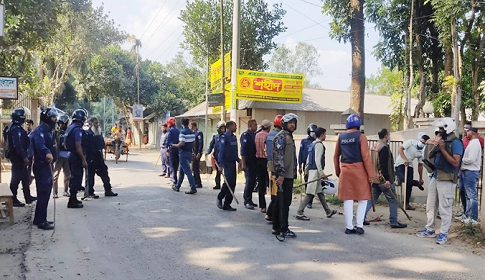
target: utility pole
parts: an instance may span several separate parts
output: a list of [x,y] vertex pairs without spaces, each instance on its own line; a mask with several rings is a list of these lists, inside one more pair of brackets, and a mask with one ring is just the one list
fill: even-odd
[[225,76],[224,67],[224,31],[223,10],[223,0],[220,0],[220,18],[221,38],[221,90],[223,98],[221,114],[221,120],[224,121],[226,120],[225,96],[225,79],[224,74]]
[[233,3],[234,4],[233,9],[233,21],[232,56],[231,81],[231,99],[230,116],[231,121],[237,121],[237,101],[235,97],[236,93],[237,81],[237,69],[239,68],[240,56],[240,0],[234,0]]
[[139,83],[139,58],[138,49],[136,54],[137,56],[137,67],[136,65],[137,69],[136,71],[137,73],[137,93],[138,99],[137,104],[140,104],[140,100]]
[[211,138],[208,138],[208,82],[209,64],[209,55],[207,52],[206,67],[205,78],[206,82],[205,87],[205,102],[206,100],[205,109],[205,120],[204,135],[205,139],[204,139],[204,143],[208,143],[205,140]]
[[106,96],[104,96],[103,99],[103,133],[106,133]]
[[452,91],[452,118],[454,118],[458,128],[456,132],[458,134],[461,130],[461,126],[459,125],[460,121],[461,97],[461,78],[459,66],[459,59],[458,39],[458,35],[456,27],[456,18],[452,16],[451,21],[451,31],[452,41],[453,59],[453,63],[454,81]]
[[413,57],[413,24],[415,12],[414,9],[415,0],[412,0],[411,5],[411,12],[409,26],[409,82],[408,87],[406,91],[405,107],[405,126],[404,124],[405,129],[409,129],[413,127],[411,119],[411,91],[413,87],[414,81]]

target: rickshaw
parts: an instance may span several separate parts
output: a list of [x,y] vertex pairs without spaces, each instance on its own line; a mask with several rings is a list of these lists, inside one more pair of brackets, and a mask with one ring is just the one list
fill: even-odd
[[115,140],[115,146],[117,147],[113,147],[112,143],[113,139],[111,138],[107,138],[105,144],[106,144],[105,153],[105,159],[106,161],[107,154],[114,154],[116,163],[118,163],[119,158],[123,155],[126,155],[125,162],[129,161],[128,160],[129,150],[128,146],[125,142],[121,150],[121,154],[119,154],[119,146],[121,141],[117,140]]

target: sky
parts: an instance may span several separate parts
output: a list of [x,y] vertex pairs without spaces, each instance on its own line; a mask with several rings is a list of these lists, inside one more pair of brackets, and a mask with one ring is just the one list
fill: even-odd
[[[175,57],[178,52],[183,51],[187,58],[189,51],[182,49],[180,45],[183,40],[183,24],[178,18],[181,10],[185,8],[186,0],[93,0],[94,7],[104,5],[104,10],[120,29],[137,38],[141,38],[142,44],[141,54],[143,58],[166,63]],[[351,77],[351,48],[350,43],[345,44],[329,38],[329,25],[332,19],[321,13],[321,0],[265,0],[269,4],[282,3],[284,8],[287,12],[283,20],[287,30],[273,40],[278,44],[285,44],[289,47],[294,47],[299,41],[314,45],[320,54],[319,65],[322,72],[320,76],[312,78],[310,82],[320,84],[324,89],[349,90]],[[372,52],[373,47],[379,40],[378,34],[372,25],[366,23],[366,76],[377,73],[381,64],[373,57]],[[268,55],[264,58],[268,60],[272,57]],[[125,43],[124,48],[128,49],[129,45]]]

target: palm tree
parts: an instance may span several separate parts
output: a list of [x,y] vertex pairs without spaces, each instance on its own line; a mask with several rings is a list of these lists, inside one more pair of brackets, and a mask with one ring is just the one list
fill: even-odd
[[[134,35],[128,38],[128,41],[133,44],[131,48],[131,52],[136,55],[136,62],[134,72],[135,76],[137,79],[137,94],[138,98],[137,100],[137,104],[140,104],[139,80],[140,55],[139,52],[142,46],[141,40],[136,38]],[[139,122],[135,122],[135,126],[137,130],[138,136],[139,147],[141,150],[142,136],[142,131]]]

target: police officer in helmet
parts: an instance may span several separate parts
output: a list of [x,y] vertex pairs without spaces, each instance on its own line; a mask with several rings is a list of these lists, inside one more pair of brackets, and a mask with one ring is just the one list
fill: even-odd
[[46,230],[52,230],[54,227],[53,223],[47,221],[47,208],[53,185],[52,165],[56,160],[57,156],[56,146],[52,131],[53,131],[56,125],[58,116],[57,109],[53,108],[46,108],[41,112],[40,117],[41,123],[32,133],[32,137],[34,156],[33,170],[36,180],[36,186],[38,198],[35,213],[33,224],[38,226],[38,228]]
[[6,157],[9,158],[12,164],[12,173],[10,186],[13,196],[13,207],[22,207],[26,205],[17,199],[18,186],[21,181],[25,200],[27,204],[30,204],[37,199],[31,196],[30,191],[30,174],[28,170],[30,163],[28,156],[28,150],[30,142],[26,132],[22,127],[23,124],[26,118],[26,108],[20,107],[13,110],[11,114],[12,123],[6,128],[6,137],[8,145]]
[[[222,136],[226,131],[226,123],[222,120],[217,123],[217,134],[213,136],[210,143],[209,148],[206,154],[206,158],[213,150],[213,157],[216,162],[218,161],[219,146],[220,140]],[[212,189],[221,189],[221,173],[218,168],[214,168],[216,169],[215,184],[217,185]]]
[[57,150],[58,154],[58,158],[55,164],[54,169],[53,175],[54,185],[54,198],[58,198],[58,180],[62,168],[64,175],[64,190],[63,195],[69,197],[68,191],[70,176],[71,176],[68,159],[69,152],[63,144],[65,140],[66,136],[66,131],[69,124],[70,118],[64,114],[59,117],[58,123],[59,129],[54,132],[54,137],[56,141]]

